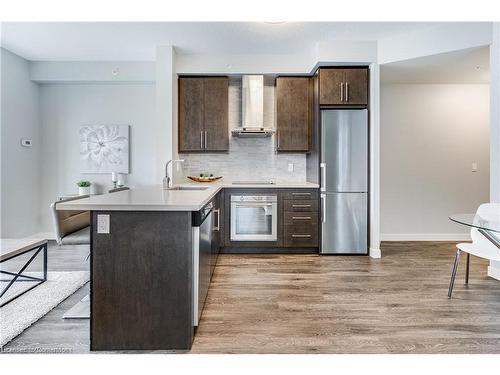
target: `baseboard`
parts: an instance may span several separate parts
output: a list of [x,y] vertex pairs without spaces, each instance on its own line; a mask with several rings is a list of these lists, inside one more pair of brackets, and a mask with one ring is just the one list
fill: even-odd
[[470,234],[468,233],[421,233],[399,234],[395,234],[381,233],[381,241],[471,241]]
[[319,249],[316,247],[312,248],[290,247],[268,247],[270,248],[262,247],[244,247],[230,246],[230,247],[222,247],[220,253],[225,254],[319,254]]
[[40,232],[27,237],[30,238],[37,238],[50,240],[54,240],[56,239],[55,234],[54,232]]
[[381,252],[380,248],[370,248],[370,257],[373,258],[377,258],[375,259],[381,258]]
[[492,267],[490,264],[487,269],[487,274],[488,276],[497,280],[500,280],[500,269],[498,268]]

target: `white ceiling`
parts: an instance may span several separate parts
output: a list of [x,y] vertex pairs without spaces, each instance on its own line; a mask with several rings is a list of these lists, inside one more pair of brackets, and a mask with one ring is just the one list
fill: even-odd
[[393,63],[381,65],[381,83],[489,83],[489,47],[476,48],[468,49],[407,60]]
[[154,61],[156,45],[174,45],[178,53],[188,54],[225,53],[236,55],[249,54],[287,54],[299,51],[310,51],[317,41],[330,40],[377,40],[396,35],[420,30],[438,25],[438,23],[398,22],[289,22],[276,24],[261,22],[188,22],[181,23],[171,22],[129,22],[115,23],[111,22],[91,23],[80,22],[36,23],[26,23],[13,22],[2,24],[2,46],[29,60],[102,61]]

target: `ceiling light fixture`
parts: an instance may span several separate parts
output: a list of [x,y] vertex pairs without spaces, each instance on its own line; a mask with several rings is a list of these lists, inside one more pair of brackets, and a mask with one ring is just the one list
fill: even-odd
[[480,70],[481,68],[481,66],[477,65],[478,66],[474,66],[475,71],[476,70]]
[[283,24],[287,22],[283,20],[266,20],[262,22],[266,23],[264,24],[270,24],[272,25]]

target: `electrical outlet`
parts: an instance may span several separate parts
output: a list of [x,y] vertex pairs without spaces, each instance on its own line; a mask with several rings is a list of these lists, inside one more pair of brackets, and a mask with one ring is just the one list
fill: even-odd
[[110,232],[110,215],[98,214],[97,217],[97,233],[100,234],[109,234]]
[[294,170],[294,164],[292,163],[288,163],[288,170],[289,172],[293,172]]

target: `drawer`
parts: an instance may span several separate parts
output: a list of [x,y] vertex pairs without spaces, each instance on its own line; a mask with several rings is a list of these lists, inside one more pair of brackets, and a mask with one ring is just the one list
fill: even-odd
[[318,247],[318,229],[317,225],[307,225],[303,226],[291,225],[286,225],[284,232],[284,247]]
[[318,199],[319,194],[317,189],[299,189],[301,190],[291,191],[285,191],[283,194],[283,199],[296,200]]
[[293,212],[318,212],[318,200],[284,200],[284,211]]
[[313,225],[317,226],[319,218],[317,212],[306,213],[284,212],[284,225]]

